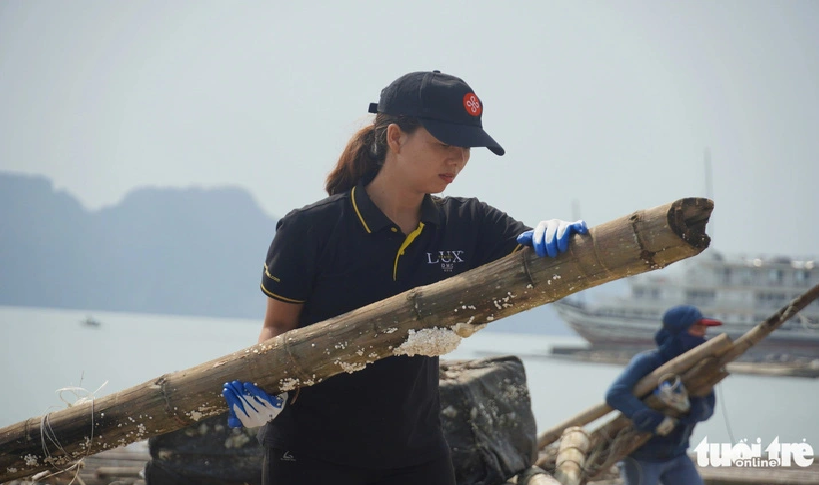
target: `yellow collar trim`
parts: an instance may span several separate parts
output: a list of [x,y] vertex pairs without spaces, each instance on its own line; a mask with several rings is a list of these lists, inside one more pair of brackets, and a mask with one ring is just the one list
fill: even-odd
[[367,233],[371,233],[371,231],[364,219],[357,205],[355,198],[355,191],[357,187],[353,187],[351,191],[351,199],[354,210],[359,218],[361,223],[367,232]]
[[398,263],[400,256],[405,255],[405,250],[423,230],[424,224],[423,222],[420,222],[417,228],[407,236],[405,240],[400,247],[397,254],[394,262],[393,275],[393,280],[397,282],[397,271]]

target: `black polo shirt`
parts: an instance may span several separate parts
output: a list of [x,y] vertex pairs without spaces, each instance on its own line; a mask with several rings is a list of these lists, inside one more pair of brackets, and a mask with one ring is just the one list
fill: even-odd
[[[350,190],[289,213],[277,223],[276,233],[268,252],[261,287],[267,296],[286,302],[305,303],[298,325],[302,327],[336,316],[416,287],[433,283],[493,261],[518,249],[516,237],[529,228],[504,213],[474,198],[441,198],[426,196],[422,203],[421,224],[407,236],[370,200],[362,184]],[[395,356],[380,360],[357,372],[336,375],[318,384],[302,389],[295,404],[287,406],[262,434],[265,444],[297,453],[308,454],[333,462],[368,468],[391,468],[418,464],[441,456],[447,450],[439,423],[438,357]]]

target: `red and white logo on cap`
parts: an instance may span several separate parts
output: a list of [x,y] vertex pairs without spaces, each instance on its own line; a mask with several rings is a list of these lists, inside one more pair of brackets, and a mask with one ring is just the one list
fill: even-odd
[[480,116],[482,112],[482,108],[481,103],[475,93],[470,92],[463,96],[463,104],[467,112],[472,116]]

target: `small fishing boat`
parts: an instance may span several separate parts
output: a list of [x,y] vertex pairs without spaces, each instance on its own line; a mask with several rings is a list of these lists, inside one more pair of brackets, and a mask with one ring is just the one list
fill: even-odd
[[101,326],[101,322],[93,317],[92,316],[88,316],[83,320],[81,322],[82,324],[89,327],[99,327]]

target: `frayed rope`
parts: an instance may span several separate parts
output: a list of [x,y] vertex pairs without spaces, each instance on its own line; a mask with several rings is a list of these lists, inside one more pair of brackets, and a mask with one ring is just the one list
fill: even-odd
[[[95,429],[94,418],[94,403],[96,396],[109,382],[105,381],[99,388],[92,392],[82,387],[76,386],[61,388],[55,391],[61,400],[69,408],[91,402],[91,426],[90,437],[86,439],[85,455],[63,470],[56,466],[56,460],[49,450],[49,443],[55,449],[60,451],[66,457],[70,456],[59,441],[49,421],[49,411],[41,418],[40,429],[41,444],[44,455],[44,462],[60,470],[55,472],[45,471],[31,477],[36,480],[74,470],[74,475],[68,485],[72,485],[76,480],[81,485],[86,485],[79,475],[79,471],[84,464],[84,460],[89,454],[93,441]],[[63,395],[68,393],[73,394],[73,400]]]

